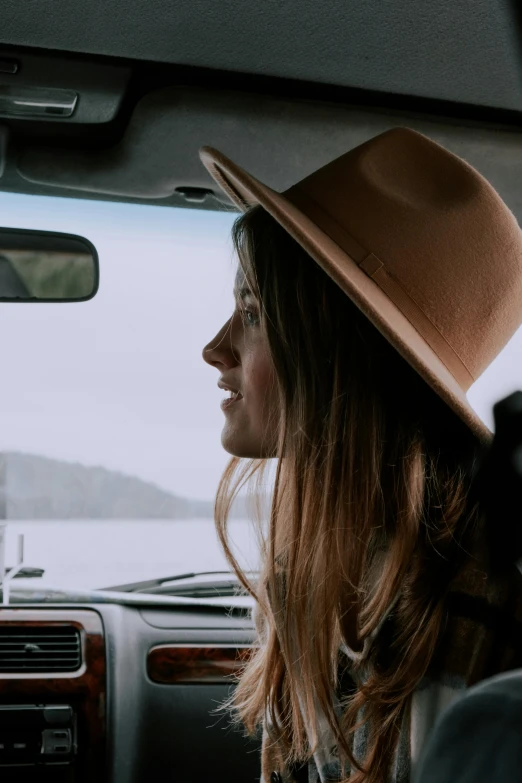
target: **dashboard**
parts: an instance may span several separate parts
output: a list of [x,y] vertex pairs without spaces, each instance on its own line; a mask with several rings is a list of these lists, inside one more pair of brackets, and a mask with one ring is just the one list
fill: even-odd
[[252,620],[245,611],[236,611],[230,607],[179,600],[179,604],[113,603],[109,601],[91,605],[14,605],[0,608],[0,779],[5,783],[26,781],[135,783],[156,778],[198,783],[202,781],[260,781],[260,738],[247,738],[242,730],[231,726],[228,713],[217,711],[219,704],[231,693],[238,670],[252,652],[255,636]]

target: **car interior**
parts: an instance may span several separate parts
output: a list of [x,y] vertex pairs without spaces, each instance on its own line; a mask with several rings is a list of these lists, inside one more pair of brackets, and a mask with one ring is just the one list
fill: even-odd
[[[469,162],[490,181],[522,224],[522,6],[515,0],[355,2],[351,0],[272,0],[250,4],[229,0],[216,4],[187,0],[85,0],[81,3],[59,0],[45,6],[32,0],[5,0],[0,7],[0,192],[87,202],[156,205],[173,214],[180,210],[233,213],[236,209],[210,178],[197,153],[203,145],[215,147],[275,190],[283,190],[351,148],[389,128],[406,125],[429,136]],[[0,776],[2,780],[134,783],[152,779],[191,782],[260,781],[260,738],[249,738],[213,712],[234,686],[234,677],[256,642],[252,617],[253,602],[231,573],[203,573],[108,585],[105,590],[68,593],[14,590],[15,567],[4,578],[0,615]],[[89,284],[73,284],[64,298],[82,302],[103,289],[104,264],[90,237],[57,236],[55,224],[27,241],[83,256]],[[0,218],[0,246],[8,228],[13,260],[21,241]],[[17,278],[8,297],[29,298]],[[31,297],[59,301],[60,295],[33,293]],[[0,252],[0,284],[5,279]]]

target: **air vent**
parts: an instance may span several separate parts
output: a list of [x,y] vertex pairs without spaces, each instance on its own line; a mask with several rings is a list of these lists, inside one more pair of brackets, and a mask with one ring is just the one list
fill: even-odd
[[68,672],[79,670],[81,663],[81,655],[80,634],[75,627],[62,625],[50,626],[11,625],[0,627],[0,673]]

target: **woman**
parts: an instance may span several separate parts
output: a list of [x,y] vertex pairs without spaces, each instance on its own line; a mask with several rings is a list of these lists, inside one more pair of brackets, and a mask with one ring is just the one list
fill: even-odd
[[[235,287],[236,310],[202,354],[220,373],[220,387],[228,390],[222,444],[233,457],[221,481],[216,502],[216,525],[227,559],[255,600],[259,647],[246,666],[233,696],[225,704],[251,735],[263,726],[262,769],[264,783],[300,779],[376,783],[409,781],[427,735],[440,711],[468,686],[497,672],[522,666],[522,578],[514,566],[498,576],[489,569],[481,511],[470,501],[470,481],[477,454],[492,435],[469,406],[465,392],[514,334],[522,321],[522,235],[515,219],[491,186],[469,165],[419,133],[397,127],[344,154],[282,194],[269,189],[215,150],[203,148],[200,156],[212,175],[244,212],[235,223],[233,237],[239,261]],[[265,465],[277,459],[267,545],[261,534],[262,568],[257,588],[249,583],[227,545],[226,520],[232,497],[251,477],[261,482]]]

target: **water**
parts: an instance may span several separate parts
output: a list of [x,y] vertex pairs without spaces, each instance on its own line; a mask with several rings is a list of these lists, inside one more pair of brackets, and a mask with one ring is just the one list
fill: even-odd
[[[6,540],[6,567],[13,566],[17,561],[17,542],[19,532],[24,534],[25,555],[24,562],[28,566],[45,568],[45,575],[40,579],[17,579],[15,585],[44,586],[84,589],[100,588],[191,571],[228,570],[229,566],[222,551],[213,521],[208,519],[193,519],[188,521],[108,520],[8,521]],[[251,523],[234,519],[229,526],[232,549],[242,568],[254,570],[258,567],[258,547]]]

